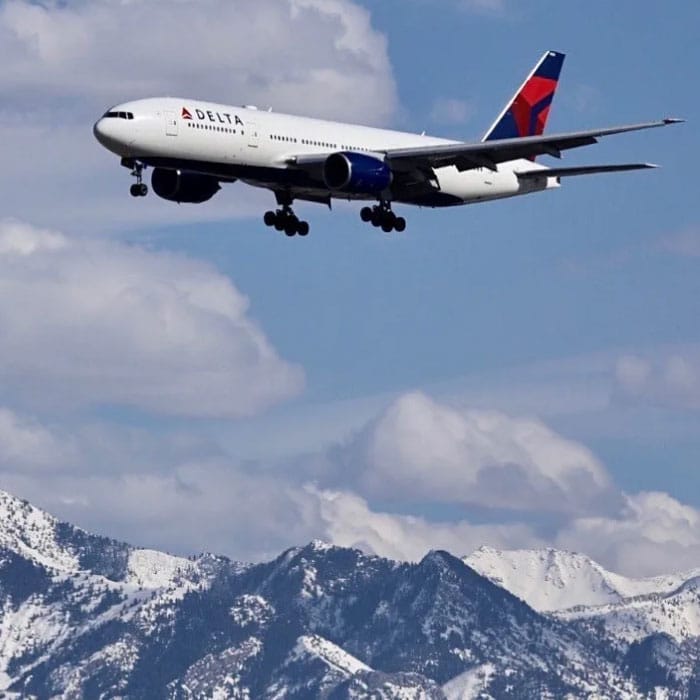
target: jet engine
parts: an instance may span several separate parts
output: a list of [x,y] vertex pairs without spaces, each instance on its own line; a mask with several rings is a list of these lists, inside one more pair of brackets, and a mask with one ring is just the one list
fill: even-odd
[[182,203],[202,203],[212,198],[220,188],[219,182],[215,177],[192,172],[158,167],[153,170],[151,182],[153,190],[158,196],[167,200]]
[[390,186],[393,176],[390,167],[383,161],[378,158],[364,154],[353,152],[340,152],[329,155],[324,165],[323,173],[325,184],[330,190],[341,191],[356,194],[378,194]]

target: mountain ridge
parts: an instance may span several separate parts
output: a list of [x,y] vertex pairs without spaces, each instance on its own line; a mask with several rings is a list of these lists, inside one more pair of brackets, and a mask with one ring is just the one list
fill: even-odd
[[[186,558],[135,547],[91,534],[54,518],[24,501],[0,491],[0,688],[27,697],[215,698],[450,698],[492,697],[505,698],[611,696],[622,698],[655,697],[656,687],[663,687],[667,698],[689,698],[699,684],[700,640],[691,633],[673,636],[648,613],[641,634],[624,636],[611,623],[618,611],[595,615],[590,607],[578,616],[538,612],[521,599],[448,552],[431,551],[418,563],[396,561],[317,541],[287,550],[271,561],[249,565],[209,554]],[[698,586],[690,582],[679,593],[691,605]]]

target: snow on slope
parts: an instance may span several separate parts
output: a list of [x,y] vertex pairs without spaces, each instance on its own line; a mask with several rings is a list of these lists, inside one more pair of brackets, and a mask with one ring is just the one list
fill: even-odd
[[700,574],[700,569],[683,574],[675,574],[643,579],[632,579],[608,571],[585,555],[551,549],[503,551],[487,547],[481,547],[463,560],[466,564],[495,583],[527,602],[534,609],[541,612],[552,612],[580,606],[592,606],[616,604],[633,597],[673,592],[687,580]]
[[491,679],[494,675],[496,670],[492,663],[485,663],[461,674],[447,683],[442,688],[448,700],[474,700],[482,696],[488,686]]
[[700,636],[700,577],[695,577],[685,582],[676,590],[669,593],[654,593],[629,599],[619,603],[597,606],[582,607],[561,611],[555,614],[562,620],[600,620],[610,636],[629,642],[640,640],[650,635],[661,633],[667,634],[678,642]]
[[6,548],[38,563],[54,569],[73,571],[77,569],[77,558],[58,544],[56,538],[56,528],[58,520],[28,503],[0,490],[0,547]]
[[169,585],[177,578],[191,574],[196,567],[192,561],[157,551],[144,549],[134,549],[129,553],[127,583],[134,584],[148,589],[165,587]]
[[328,640],[318,635],[303,635],[299,639],[289,658],[295,660],[305,656],[314,656],[322,660],[330,667],[341,673],[349,676],[361,671],[370,671],[370,667]]

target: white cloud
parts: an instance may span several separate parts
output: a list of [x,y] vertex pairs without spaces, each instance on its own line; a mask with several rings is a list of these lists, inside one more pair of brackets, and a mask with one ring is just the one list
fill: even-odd
[[181,256],[132,247],[114,242],[81,241],[11,220],[2,220],[0,228],[0,389],[34,405],[57,408],[79,405],[122,404],[163,414],[201,416],[249,416],[298,393],[303,385],[303,372],[280,359],[258,326],[248,316],[248,300],[226,278],[210,266]]
[[460,410],[434,401],[418,391],[400,397],[376,420],[342,446],[331,451],[329,458],[343,479],[369,497],[387,499],[401,499],[476,505],[482,507],[572,513],[607,510],[615,506],[617,501],[606,470],[586,448],[555,433],[537,419],[513,418],[496,411]]
[[36,469],[40,471],[64,467],[77,456],[70,440],[59,438],[35,420],[20,416],[8,408],[0,407],[0,468],[14,470]]
[[444,549],[458,555],[469,552],[483,544],[503,548],[528,547],[539,546],[540,540],[527,525],[518,523],[484,525],[472,524],[467,519],[455,522],[432,522],[422,517],[373,511],[364,498],[350,492],[325,490],[308,487],[307,492],[316,498],[319,536],[340,546],[357,547],[367,552],[400,560],[417,561],[432,549]]
[[305,543],[320,533],[319,529],[306,519],[305,513],[311,512],[311,497],[300,489],[289,485],[284,480],[248,473],[239,466],[215,461],[197,461],[177,465],[168,473],[87,474],[76,476],[67,473],[45,476],[42,482],[22,473],[3,474],[0,487],[40,505],[60,517],[90,530],[141,546],[153,547],[181,554],[189,554],[206,551],[228,555],[241,560],[259,560],[276,556],[286,547]]
[[634,355],[626,355],[619,358],[616,366],[614,396],[617,400],[634,403],[646,403],[670,408],[696,410],[700,408],[700,348],[687,346],[674,352],[647,358]]
[[68,110],[76,99],[81,107],[100,101],[101,106],[133,97],[180,93],[232,103],[256,103],[331,116],[383,122],[395,111],[396,95],[384,37],[372,28],[369,12],[349,0],[260,0],[235,4],[224,0],[123,2],[119,0],[76,0],[70,3],[33,3],[28,0],[9,0],[0,7],[0,58],[3,64],[0,87],[9,104],[56,109],[55,117]]
[[136,203],[128,197],[129,173],[118,165],[118,159],[102,149],[92,137],[92,124],[109,105],[129,99],[168,94],[235,104],[257,104],[261,107],[368,123],[386,123],[397,110],[397,94],[384,36],[372,27],[370,13],[350,0],[264,0],[237,3],[221,0],[123,2],[119,0],[78,0],[68,3],[10,0],[0,4],[0,91],[4,97],[0,106],[4,162],[13,164],[0,172],[0,212],[47,225],[87,231],[98,221],[101,228],[157,222],[184,222],[259,215],[272,203],[272,196],[241,185],[230,186],[205,205],[180,207],[152,196]]
[[681,503],[665,493],[643,492],[625,496],[626,505],[618,517],[584,518],[572,521],[558,535],[554,544],[559,547],[584,552],[613,570],[633,576],[648,576],[697,568],[700,561],[700,513],[695,509]]
[[[340,486],[337,474],[327,473],[318,485],[310,484],[308,475],[289,465],[273,470],[269,465],[241,463],[216,450],[216,446],[184,434],[148,435],[145,430],[128,432],[108,425],[100,430],[49,430],[38,423],[5,410],[0,412],[0,486],[86,528],[140,545],[157,547],[184,554],[208,550],[247,560],[271,558],[284,548],[319,538],[397,559],[418,560],[430,549],[441,548],[461,556],[484,544],[503,549],[552,546],[586,553],[611,570],[636,577],[690,569],[700,560],[700,512],[664,493],[618,494],[621,507],[613,513],[561,514],[543,531],[535,514],[507,518],[499,508],[482,510],[478,522],[467,507],[455,518],[453,508],[427,510],[441,514],[441,518],[396,513],[386,506],[387,497],[374,500],[347,486]],[[418,493],[403,499],[399,507],[405,510],[422,502]],[[73,457],[49,468],[52,453]],[[461,506],[462,495],[456,490],[452,500],[444,499],[447,506]],[[438,469],[435,480],[445,478]]]

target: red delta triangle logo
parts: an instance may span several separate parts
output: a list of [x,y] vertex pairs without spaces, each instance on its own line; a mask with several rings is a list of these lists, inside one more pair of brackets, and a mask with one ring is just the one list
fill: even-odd
[[181,118],[185,120],[191,120],[193,119],[192,115],[186,107],[183,107],[182,110],[181,114]]

